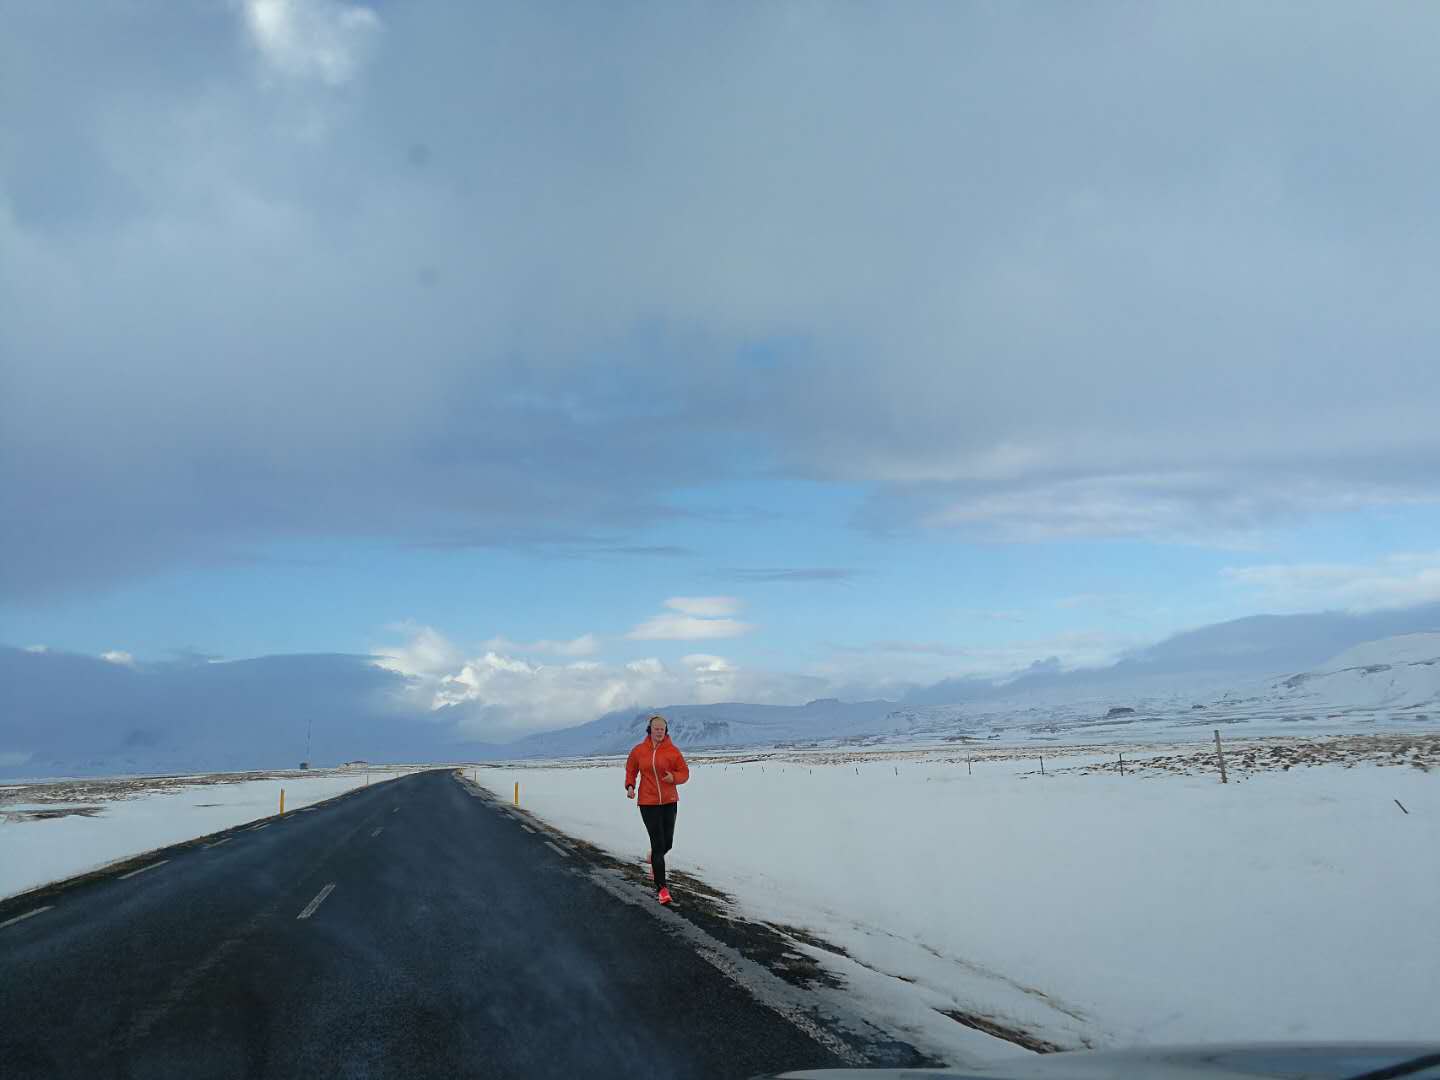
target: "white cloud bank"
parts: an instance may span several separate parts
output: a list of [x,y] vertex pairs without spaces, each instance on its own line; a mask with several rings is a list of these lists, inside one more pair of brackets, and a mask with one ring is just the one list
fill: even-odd
[[570,640],[551,640],[547,639],[529,643],[515,642],[501,636],[494,637],[485,642],[485,649],[500,652],[550,654],[560,656],[589,656],[599,651],[600,639],[592,633],[587,633]]
[[412,704],[433,710],[454,706],[458,711],[460,732],[466,737],[500,742],[538,731],[569,727],[621,708],[743,700],[757,703],[794,704],[822,694],[826,685],[808,677],[742,669],[726,657],[697,652],[668,663],[656,657],[642,657],[618,664],[589,659],[547,663],[521,657],[493,648],[469,659],[440,632],[428,626],[409,626],[410,642],[373,650],[378,665],[410,677]]
[[1322,563],[1268,565],[1228,568],[1221,572],[1229,582],[1255,591],[1268,608],[1295,611],[1337,607],[1355,613],[1408,607],[1440,600],[1440,551],[1424,553],[1398,553],[1364,564]]

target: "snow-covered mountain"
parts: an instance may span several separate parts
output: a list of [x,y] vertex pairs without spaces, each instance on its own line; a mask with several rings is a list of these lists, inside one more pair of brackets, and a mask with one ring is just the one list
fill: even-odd
[[[660,706],[681,746],[705,749],[853,743],[1107,741],[1206,737],[1218,725],[1246,734],[1368,730],[1440,723],[1440,604],[1384,616],[1257,616],[1180,634],[1105,669],[1066,672],[1043,662],[1008,683],[968,678],[939,683],[900,702],[818,700],[797,707],[736,703]],[[0,646],[0,777],[292,767],[301,760],[449,761],[621,753],[640,739],[649,706],[605,715],[587,724],[494,747],[468,742],[448,710],[418,711],[406,693],[406,679],[363,656],[282,656],[218,663],[197,659],[131,667],[96,658]]]
[[1363,730],[1440,728],[1440,632],[1402,635],[1356,645],[1309,671],[1242,680],[1154,677],[1127,682],[1116,680],[1069,694],[1052,689],[1032,690],[985,702],[903,710],[910,738],[941,737],[1034,742],[1064,742],[1204,738],[1221,726],[1238,735],[1312,734]]
[[[1076,686],[1049,686],[1019,690],[1011,695],[946,705],[906,706],[884,700],[853,704],[826,699],[795,707],[731,704],[662,708],[677,743],[687,749],[936,743],[1105,743],[1209,739],[1218,727],[1234,735],[1318,734],[1381,729],[1422,729],[1433,722],[1440,729],[1440,633],[1416,633],[1354,646],[1311,671],[1262,678],[1124,673]],[[507,758],[556,757],[622,753],[642,737],[649,710],[612,714],[576,728],[534,736],[495,750],[496,756]]]
[[1408,635],[1362,644],[1335,657],[1320,670],[1295,675],[1277,684],[1274,689],[1277,699],[1296,706],[1317,704],[1329,709],[1413,711],[1440,708],[1440,632]]
[[495,750],[495,755],[511,759],[616,754],[625,752],[643,738],[649,715],[658,711],[669,720],[671,736],[684,748],[706,749],[781,746],[908,731],[909,719],[896,713],[896,703],[888,701],[849,703],[824,698],[799,706],[778,706],[732,703],[675,706],[614,712],[577,727],[531,736]]

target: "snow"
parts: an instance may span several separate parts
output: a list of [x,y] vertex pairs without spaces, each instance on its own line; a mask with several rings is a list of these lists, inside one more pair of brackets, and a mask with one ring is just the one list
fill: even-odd
[[[725,703],[621,711],[573,728],[532,736],[491,752],[491,758],[551,758],[622,753],[641,738],[650,713],[658,710],[670,720],[670,733],[682,746],[711,750],[758,747],[910,746],[982,741],[1010,745],[1088,742],[1209,740],[1217,725],[1248,737],[1279,735],[1415,730],[1417,724],[1440,723],[1440,632],[1404,635],[1361,644],[1307,673],[1281,672],[1262,677],[1221,672],[1149,673],[1129,667],[1112,678],[1004,691],[952,704],[904,705],[891,701],[845,702],[825,698],[799,707]],[[1130,709],[1129,714],[1111,716],[1111,709]]]
[[[1368,762],[1247,773],[1222,786],[1213,775],[1055,773],[1054,769],[1114,762],[1114,754],[1086,750],[1066,759],[1047,759],[1047,777],[1021,756],[981,758],[971,775],[958,755],[773,755],[748,761],[696,755],[684,789],[671,865],[728,894],[749,917],[803,927],[846,950],[853,960],[805,947],[841,976],[896,1035],[958,1064],[975,1060],[976,1035],[936,1010],[979,1014],[1066,1047],[1280,1039],[1429,1039],[1440,1025],[1440,936],[1433,927],[1440,881],[1440,773]],[[478,780],[508,800],[518,780],[522,805],[558,829],[635,860],[648,846],[635,806],[624,798],[622,763],[481,766]]]
[[1338,671],[1343,669],[1381,664],[1421,663],[1432,662],[1440,657],[1440,633],[1416,633],[1367,642],[1347,650],[1320,667],[1321,671]]
[[[920,1048],[958,1064],[1013,1049],[946,1016],[961,1013],[1067,1048],[1259,1040],[1428,1040],[1440,1029],[1440,734],[1440,680],[1440,634],[1414,634],[1355,647],[1312,672],[1238,684],[1175,685],[1166,677],[1101,688],[1036,691],[1003,700],[891,710],[875,738],[861,735],[887,703],[816,702],[791,710],[740,705],[692,707],[671,725],[676,742],[825,736],[831,748],[691,753],[692,781],[683,788],[672,866],[731,896],[741,916],[804,929],[847,954],[796,944],[839,976],[875,1022]],[[0,787],[0,897],[274,813],[282,785],[294,810],[365,783],[364,769],[318,773],[58,782]],[[480,782],[508,800],[518,780],[523,806],[560,830],[637,861],[647,845],[635,806],[623,797],[623,758],[471,765]],[[552,753],[571,741],[634,743],[631,717],[614,715],[550,739]],[[1233,783],[1219,785],[1206,747],[1221,729]],[[23,809],[98,809],[98,813],[34,820]]]
[[[18,785],[0,791],[0,898],[83,873],[153,850],[277,814],[281,788],[285,790],[287,814],[366,784],[380,782],[413,769],[377,769],[367,775],[365,770],[338,770],[333,773],[281,773],[267,779],[227,782],[221,777],[205,777],[53,782],[42,785]],[[78,814],[42,819],[31,819],[25,811],[74,809],[98,806],[95,817]],[[26,795],[41,789],[51,796],[39,801]],[[86,795],[87,789],[99,792],[100,796]]]

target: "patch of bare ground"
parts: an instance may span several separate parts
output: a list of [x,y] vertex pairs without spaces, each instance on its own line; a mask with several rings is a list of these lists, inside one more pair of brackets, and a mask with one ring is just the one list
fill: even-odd
[[[1227,771],[1241,776],[1270,771],[1286,771],[1298,767],[1334,765],[1350,768],[1360,765],[1411,767],[1427,773],[1433,768],[1440,768],[1440,734],[1377,734],[1373,735],[1347,735],[1311,738],[1279,738],[1226,741],[1223,746]],[[1124,773],[1131,775],[1184,775],[1207,774],[1218,771],[1214,746],[1197,747],[1183,751],[1132,758],[1123,763]],[[1120,773],[1122,764],[1117,760],[1054,770],[1081,774]]]
[[1018,1045],[1039,1053],[1050,1053],[1062,1051],[1066,1048],[1054,1043],[1044,1040],[1025,1031],[1002,1024],[992,1018],[979,1014],[943,1009],[938,1011],[949,1018],[965,1026]]
[[102,806],[76,806],[74,807],[62,807],[34,810],[8,810],[0,809],[0,821],[13,822],[48,820],[70,816],[95,817],[104,811]]

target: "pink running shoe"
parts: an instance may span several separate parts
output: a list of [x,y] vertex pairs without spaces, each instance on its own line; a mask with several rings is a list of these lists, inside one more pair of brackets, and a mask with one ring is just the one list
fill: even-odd
[[657,900],[663,905],[668,905],[673,901],[668,887],[659,889]]

